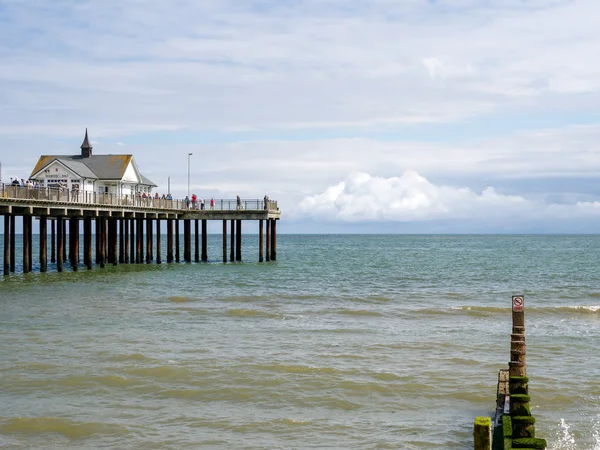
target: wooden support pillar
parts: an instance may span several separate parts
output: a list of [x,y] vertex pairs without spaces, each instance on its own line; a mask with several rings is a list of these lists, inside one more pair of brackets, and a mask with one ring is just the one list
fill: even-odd
[[39,255],[40,263],[40,272],[47,272],[47,216],[40,216],[39,221],[39,239],[40,251]]
[[135,260],[136,264],[140,264],[142,261],[142,245],[143,233],[142,229],[143,223],[143,219],[138,218],[137,220],[136,218],[136,226],[137,230],[136,235],[136,258]]
[[4,260],[3,269],[4,275],[8,275],[10,272],[10,217],[7,213],[4,216]]
[[140,244],[140,264],[143,264],[145,261],[145,251],[144,238],[145,234],[144,229],[144,219],[139,219],[139,224]]
[[29,273],[29,246],[31,245],[29,239],[29,223],[28,216],[24,215],[23,218],[23,235],[22,239],[23,243],[23,273]]
[[32,216],[28,216],[29,230],[29,253],[29,266],[28,271],[32,273],[33,259],[33,218]]
[[199,248],[200,244],[199,245],[200,240],[199,231],[199,222],[196,218],[194,221],[195,228],[194,232],[195,238],[195,255],[194,260],[197,264],[200,260],[200,252]]
[[70,220],[70,229],[69,234],[70,236],[72,249],[70,249],[71,253],[71,265],[73,271],[77,271],[79,264],[79,217],[71,217]]
[[92,219],[89,217],[85,217],[83,220],[84,246],[84,265],[86,266],[87,270],[91,270],[93,266],[93,262],[92,260],[93,256],[92,251]]
[[236,229],[235,220],[231,218],[231,224],[230,222],[231,230],[231,236],[230,241],[231,239],[230,248],[230,260],[232,263],[235,259],[235,227]]
[[259,262],[263,262],[264,261],[263,252],[263,221],[261,218],[259,221]]
[[270,260],[270,255],[271,235],[271,220],[267,218],[266,223],[266,233],[265,246],[266,261],[269,262]]
[[122,263],[121,264],[125,262],[125,254],[126,252],[124,251],[125,247],[124,242],[124,225],[125,219],[121,218],[122,219],[118,219],[118,224],[119,231],[118,229],[119,241],[119,263]]
[[136,260],[136,221],[133,217],[132,219],[129,219],[130,235],[130,261],[128,261],[132,264],[135,264]]
[[105,234],[104,244],[104,248],[105,262],[109,262],[107,258],[109,253],[110,242],[111,242],[109,238],[108,237],[108,229],[110,225],[112,219],[106,218],[103,223],[104,223]]
[[107,261],[107,218],[100,218],[100,242],[99,240],[100,246],[100,268],[104,268]]
[[10,272],[15,272],[16,266],[15,244],[16,242],[16,231],[15,222],[16,220],[14,215],[11,215],[10,218]]
[[203,218],[202,223],[202,251],[201,258],[203,262],[207,262],[208,260],[207,247],[207,220]]
[[112,239],[110,243],[111,250],[112,256],[112,263],[114,266],[118,265],[119,260],[118,251],[118,219],[114,218],[110,218],[110,226],[112,229]]
[[223,239],[222,237],[223,243],[223,262],[226,263],[227,261],[227,220],[223,220],[223,231],[222,229],[223,235]]
[[123,239],[123,263],[128,264],[130,261],[130,255],[129,251],[130,243],[129,245],[130,240],[129,227],[129,219],[126,218],[122,219],[123,225],[122,231]]
[[67,228],[68,228],[66,224],[67,219],[65,217],[63,220],[63,226],[62,230],[63,236],[62,243],[63,247],[62,252],[63,258],[63,262],[68,260],[67,245]]
[[55,264],[56,260],[56,222],[55,220],[51,220],[51,249],[50,262]]
[[146,219],[146,263],[149,264],[152,262],[153,258],[153,219]]
[[167,263],[172,263],[173,261],[173,219],[167,219]]
[[175,219],[175,259],[178,264],[180,261],[180,234],[179,219]]
[[184,219],[184,261],[190,264],[191,260],[191,223],[190,219]]
[[95,263],[98,265],[100,262],[100,221],[101,219],[97,217],[94,221],[95,233]]
[[63,262],[64,258],[63,255],[64,247],[63,242],[64,236],[63,229],[64,225],[62,216],[56,216],[57,234],[57,260],[56,258],[57,266],[57,271],[62,273],[63,269]]
[[156,263],[161,265],[161,220],[157,218],[156,225]]
[[107,263],[109,264],[113,264],[114,262],[115,255],[114,254],[114,249],[113,242],[115,238],[113,230],[113,225],[114,219],[110,218],[108,219],[107,220],[108,224],[107,231],[108,247],[107,256]]
[[275,219],[272,219],[271,232],[271,261],[276,261],[276,234],[277,236],[276,229],[276,223],[277,223]]
[[236,234],[236,261],[242,261],[242,221],[243,220],[239,219],[235,222],[237,222],[236,227],[237,227]]

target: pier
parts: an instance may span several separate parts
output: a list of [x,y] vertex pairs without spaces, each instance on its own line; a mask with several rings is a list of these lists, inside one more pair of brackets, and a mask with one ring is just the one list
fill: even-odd
[[[163,253],[167,263],[208,262],[207,221],[222,221],[222,262],[242,261],[242,223],[250,221],[258,221],[259,262],[277,260],[276,226],[281,214],[276,201],[266,199],[216,199],[210,209],[202,209],[186,200],[144,197],[84,191],[79,192],[56,187],[38,187],[10,185],[0,185],[0,214],[3,218],[3,270],[5,275],[15,272],[17,256],[15,250],[17,220],[22,223],[22,260],[23,274],[32,271],[34,257],[38,259],[41,273],[48,270],[48,257],[51,263],[56,263],[57,271],[62,273],[66,264],[74,271],[81,269],[79,257],[83,254],[83,267],[88,270],[106,265],[163,263]],[[39,221],[39,252],[33,252],[32,230],[34,217]],[[161,241],[162,223],[166,223],[166,245]],[[180,253],[180,231],[183,227],[183,259]]]

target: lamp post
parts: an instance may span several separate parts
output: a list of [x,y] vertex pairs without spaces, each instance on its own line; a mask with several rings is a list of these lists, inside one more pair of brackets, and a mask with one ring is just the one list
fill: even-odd
[[188,182],[187,197],[190,198],[190,156],[194,155],[192,154],[194,153],[188,153]]

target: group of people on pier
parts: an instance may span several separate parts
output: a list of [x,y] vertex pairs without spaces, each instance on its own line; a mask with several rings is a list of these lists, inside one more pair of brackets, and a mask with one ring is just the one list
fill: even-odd
[[[198,199],[197,194],[192,194],[191,199],[187,196],[184,199],[187,209],[198,210],[205,210],[205,199],[203,198]],[[214,198],[211,198],[209,203],[210,205],[210,210],[214,210],[215,206],[215,202]]]

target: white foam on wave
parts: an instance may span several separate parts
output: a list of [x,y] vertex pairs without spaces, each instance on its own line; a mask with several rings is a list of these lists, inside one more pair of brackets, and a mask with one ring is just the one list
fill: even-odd
[[[549,444],[548,450],[577,450],[581,448],[577,444],[575,439],[570,432],[570,425],[566,423],[564,419],[561,418],[557,432],[557,436],[555,441]],[[595,442],[594,446],[591,450],[600,450],[600,422],[595,423],[592,431]]]

